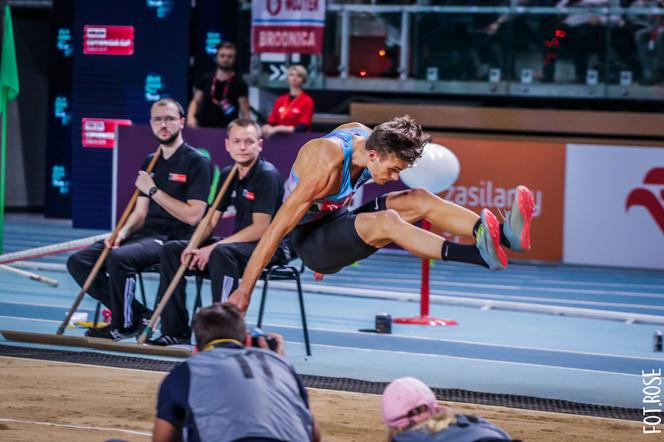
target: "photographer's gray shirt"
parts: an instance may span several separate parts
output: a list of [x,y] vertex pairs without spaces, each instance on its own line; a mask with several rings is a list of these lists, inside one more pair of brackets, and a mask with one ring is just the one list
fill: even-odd
[[313,430],[313,417],[309,410],[306,391],[293,367],[288,362],[272,351],[238,346],[234,344],[224,344],[213,349],[196,355],[176,367],[166,378],[162,384],[159,392],[157,417],[167,421],[179,429],[186,429],[188,441],[220,442],[241,440],[245,442],[272,441],[303,441],[312,440]]

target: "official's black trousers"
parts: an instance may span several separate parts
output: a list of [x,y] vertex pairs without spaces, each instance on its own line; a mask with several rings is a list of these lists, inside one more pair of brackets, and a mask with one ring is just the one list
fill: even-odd
[[[204,271],[194,271],[189,274],[206,276],[211,280],[212,302],[226,302],[231,293],[237,288],[248,261],[258,242],[218,244],[211,253],[207,267]],[[167,303],[161,315],[161,331],[163,335],[188,338],[191,334],[189,323],[189,315],[186,304],[186,281],[183,277]],[[160,282],[158,294],[159,300],[163,296],[179,267],[181,254],[187,245],[188,241],[169,241],[164,245],[160,260]],[[290,254],[287,247],[282,244],[269,262],[268,267],[277,264],[286,264],[290,259]]]
[[[88,292],[93,297],[110,309],[112,313],[111,325],[117,328],[129,328],[137,321],[148,312],[147,308],[135,299],[136,274],[146,268],[158,263],[167,236],[143,233],[139,231],[132,236],[117,248],[111,250],[101,269],[97,274]],[[81,287],[105,247],[103,241],[98,241],[92,245],[74,254],[67,260],[67,267],[69,272]]]

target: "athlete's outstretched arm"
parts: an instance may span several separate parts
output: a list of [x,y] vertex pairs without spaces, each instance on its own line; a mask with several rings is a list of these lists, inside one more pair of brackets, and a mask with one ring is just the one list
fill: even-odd
[[235,292],[231,294],[229,301],[246,313],[253,289],[264,268],[275,252],[281,240],[299,223],[315,200],[336,192],[338,184],[338,175],[340,171],[340,165],[343,160],[343,153],[334,141],[323,139],[309,141],[301,150],[294,165],[295,171],[300,178],[300,182],[284,202],[267,228],[248,262],[240,284]]

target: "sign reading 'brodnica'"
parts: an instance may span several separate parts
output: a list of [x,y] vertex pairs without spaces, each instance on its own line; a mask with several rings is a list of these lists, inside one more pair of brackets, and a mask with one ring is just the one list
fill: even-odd
[[325,0],[253,0],[252,5],[252,52],[257,53],[285,53],[322,54],[322,49],[325,15]]

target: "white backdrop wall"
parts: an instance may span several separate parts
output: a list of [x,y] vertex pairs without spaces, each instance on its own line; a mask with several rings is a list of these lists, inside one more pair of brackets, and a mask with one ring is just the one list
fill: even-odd
[[[659,269],[664,269],[664,148],[567,144],[566,156],[565,190],[564,209],[563,260],[568,263]],[[647,175],[650,182],[645,184]]]

